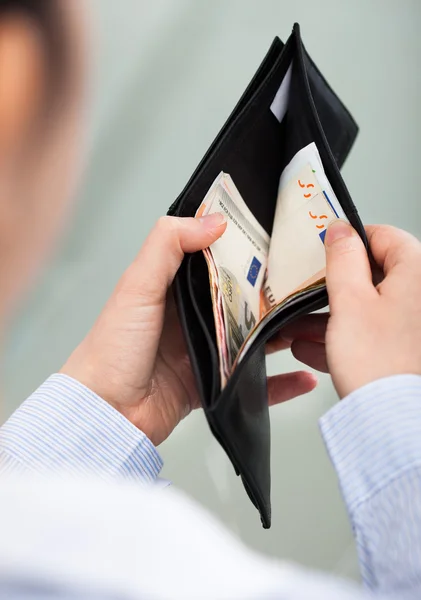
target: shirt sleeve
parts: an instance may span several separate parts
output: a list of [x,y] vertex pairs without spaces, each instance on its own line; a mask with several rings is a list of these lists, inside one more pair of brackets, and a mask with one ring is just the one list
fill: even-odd
[[336,471],[355,535],[363,580],[370,589],[377,592],[394,593],[398,598],[421,597],[421,376],[402,375],[385,378],[364,386],[340,402],[321,419],[320,426],[325,443]]
[[162,459],[150,440],[115,409],[89,389],[71,377],[61,374],[54,374],[44,383],[23,403],[0,429],[0,472],[18,471],[49,472],[84,475],[93,475],[109,478],[130,478],[147,483],[155,482],[162,467]]

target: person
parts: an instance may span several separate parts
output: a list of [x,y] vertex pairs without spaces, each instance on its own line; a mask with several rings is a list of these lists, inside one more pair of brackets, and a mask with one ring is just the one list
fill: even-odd
[[[96,323],[59,372],[42,384],[0,428],[0,597],[15,600],[42,598],[74,599],[219,598],[320,598],[340,600],[370,598],[418,598],[421,593],[421,442],[421,243],[408,233],[384,225],[366,228],[376,270],[375,283],[363,242],[348,224],[339,220],[329,227],[325,238],[330,314],[308,315],[285,327],[268,347],[268,351],[290,348],[295,357],[310,366],[330,374],[341,401],[321,419],[322,434],[338,477],[356,539],[365,590],[356,585],[262,557],[243,546],[217,520],[177,490],[158,484],[162,461],[156,448],[191,410],[199,407],[199,399],[169,287],[185,253],[202,250],[224,233],[225,223],[215,215],[200,219],[164,217],[155,226],[132,265],[126,270]],[[1,315],[3,325],[46,253],[66,213],[71,183],[83,89],[83,26],[79,4],[74,1],[10,1],[0,3],[0,186],[1,194],[0,245]],[[276,404],[311,390],[316,382],[310,373],[302,371],[269,379],[269,403]],[[60,68],[50,65],[51,48]]]

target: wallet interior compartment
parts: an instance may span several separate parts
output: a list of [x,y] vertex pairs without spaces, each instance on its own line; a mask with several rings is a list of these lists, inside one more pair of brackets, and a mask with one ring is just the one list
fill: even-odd
[[[188,332],[187,342],[193,369],[201,377],[196,377],[199,387],[198,391],[203,404],[209,406],[215,396],[220,390],[219,363],[216,342],[216,333],[210,289],[209,275],[205,259],[201,251],[187,256],[183,264],[181,276],[185,281],[188,289],[188,298],[183,294],[183,298],[178,298],[179,301],[188,302],[189,306],[182,311],[185,321],[183,329]],[[175,285],[176,294],[181,291],[182,285]]]

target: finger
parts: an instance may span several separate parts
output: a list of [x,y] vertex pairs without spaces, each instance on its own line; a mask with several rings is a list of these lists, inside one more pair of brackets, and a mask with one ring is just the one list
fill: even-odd
[[121,285],[126,289],[130,288],[146,302],[156,303],[165,301],[166,293],[183,259],[185,253],[191,253],[205,248],[217,240],[224,232],[226,228],[226,221],[224,216],[219,212],[199,218],[162,217],[155,226],[147,238],[132,266],[127,271]]
[[300,371],[291,373],[273,376],[268,378],[268,387],[269,407],[289,400],[295,397],[302,395],[311,391],[316,387],[318,381],[316,375],[306,371]]
[[301,317],[284,327],[273,336],[269,340],[266,345],[266,353],[271,354],[285,349],[290,348],[292,341],[299,339],[324,343],[329,313],[320,313]]
[[300,341],[294,341],[291,346],[291,351],[294,357],[301,362],[314,369],[327,374],[329,371],[326,355],[326,348],[325,344],[316,342],[298,340]]
[[272,354],[276,352],[290,348],[291,342],[283,339],[279,333],[277,333],[269,339],[267,343],[265,348],[266,354]]
[[318,313],[320,314],[315,314],[303,316],[282,328],[279,332],[279,336],[284,340],[291,342],[298,339],[319,342],[324,342],[326,332],[327,324],[329,317],[329,313]]
[[326,281],[329,297],[329,302],[332,313],[336,312],[339,307],[348,306],[357,299],[368,298],[375,295],[376,291],[373,285],[369,261],[365,247],[359,235],[346,221],[336,220],[329,225],[325,238],[326,260]]
[[366,231],[371,252],[377,265],[383,272],[385,276],[396,266],[400,263],[407,263],[413,258],[419,261],[421,258],[421,243],[413,236],[407,232],[391,226],[383,225],[366,226]]

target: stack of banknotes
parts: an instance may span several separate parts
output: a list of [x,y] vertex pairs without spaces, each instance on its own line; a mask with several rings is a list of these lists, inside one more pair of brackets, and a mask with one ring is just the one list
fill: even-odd
[[197,211],[196,217],[221,211],[226,217],[227,228],[223,236],[203,251],[208,266],[220,366],[221,382],[224,387],[232,371],[243,358],[261,330],[286,303],[309,290],[323,285],[325,276],[325,261],[324,238],[328,224],[336,218],[347,219],[326,177],[316,145],[312,143],[298,152],[281,175],[271,238],[259,223],[247,206],[229,174],[221,172],[212,185]]

